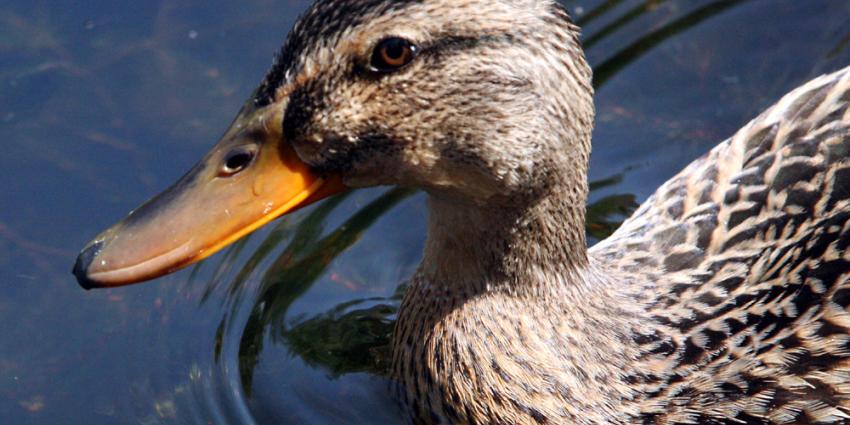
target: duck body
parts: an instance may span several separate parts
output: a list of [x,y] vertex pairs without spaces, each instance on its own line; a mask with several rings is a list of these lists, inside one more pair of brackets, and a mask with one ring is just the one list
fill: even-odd
[[[527,261],[532,258],[558,258],[569,236],[540,229],[557,229],[565,220],[563,208],[530,209],[522,220],[487,211],[444,217],[432,198],[429,249],[401,307],[395,340],[396,372],[405,384],[402,399],[413,400],[421,423],[836,423],[850,420],[850,229],[850,67],[801,86],[662,186],[615,234],[588,250],[586,263]],[[469,251],[499,251],[510,243],[493,244],[494,235],[469,235],[469,218],[492,229],[516,228],[513,242],[536,251],[519,257],[487,255],[516,267],[471,266]],[[432,235],[446,232],[457,237],[442,236],[436,243]],[[473,285],[457,282],[464,275]]]
[[425,251],[400,308],[393,338],[393,369],[399,396],[416,424],[801,423],[850,423],[850,135],[850,68],[817,79],[797,89],[662,186],[611,236],[588,250],[584,230],[588,164],[594,116],[592,77],[579,42],[579,31],[559,5],[551,0],[319,0],[298,21],[274,66],[217,146],[181,181],[87,245],[73,270],[85,288],[119,285],[153,278],[201,259],[279,215],[345,188],[391,185],[417,187],[429,193],[429,225]]

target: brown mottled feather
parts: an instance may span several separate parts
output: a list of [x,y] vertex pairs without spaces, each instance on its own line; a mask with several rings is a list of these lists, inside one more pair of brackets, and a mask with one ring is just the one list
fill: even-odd
[[627,271],[631,282],[647,282],[639,291],[651,293],[647,310],[659,325],[652,337],[641,341],[646,347],[665,346],[664,352],[642,358],[642,362],[666,362],[665,369],[633,377],[645,388],[640,410],[659,423],[704,423],[734,419],[750,423],[812,423],[850,420],[850,252],[850,88],[850,68],[819,78],[795,90],[731,137],[666,183],[612,237],[592,249],[591,254],[609,266]]

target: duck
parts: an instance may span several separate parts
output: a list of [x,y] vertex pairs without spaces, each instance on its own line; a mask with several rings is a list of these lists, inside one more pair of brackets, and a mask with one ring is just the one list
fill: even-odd
[[581,46],[580,31],[563,7],[551,0],[318,0],[298,20],[268,73],[215,147],[177,183],[95,238],[79,254],[73,272],[84,289],[112,287],[153,279],[201,260],[278,217],[335,194],[355,188],[389,185],[421,189],[428,197],[428,232],[421,263],[407,284],[392,338],[392,371],[397,395],[415,424],[750,424],[850,423],[850,105],[850,67],[817,78],[796,89],[662,185],[614,234],[589,249],[584,231],[588,165],[594,119],[592,75]]

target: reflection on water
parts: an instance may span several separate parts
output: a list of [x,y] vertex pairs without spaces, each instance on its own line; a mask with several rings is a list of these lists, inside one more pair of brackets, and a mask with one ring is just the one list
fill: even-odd
[[[207,149],[260,78],[304,1],[181,2],[93,2],[72,9],[49,2],[13,0],[0,8],[0,136],[6,148],[0,158],[0,337],[0,417],[9,423],[66,424],[71,416],[80,424],[233,423],[395,423],[404,418],[387,391],[388,340],[405,279],[416,269],[424,237],[425,196],[417,192],[383,187],[336,197],[271,225],[197,267],[143,286],[87,293],[78,289],[68,271],[77,249],[91,236],[179,176]],[[593,242],[605,237],[664,180],[724,138],[788,90],[814,76],[850,64],[850,1],[738,0],[591,0],[565,2],[585,30],[584,40],[596,72],[598,124],[595,136],[587,230]]]

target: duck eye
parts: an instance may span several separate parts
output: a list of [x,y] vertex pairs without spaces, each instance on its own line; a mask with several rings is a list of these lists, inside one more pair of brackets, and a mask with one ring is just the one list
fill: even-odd
[[220,176],[227,177],[234,175],[244,170],[252,161],[255,156],[255,150],[244,148],[239,148],[230,152],[227,156],[219,174]]
[[372,54],[371,63],[372,68],[376,71],[383,72],[389,72],[397,70],[410,63],[414,58],[417,52],[417,47],[406,39],[395,37],[391,37],[380,41],[376,46]]

